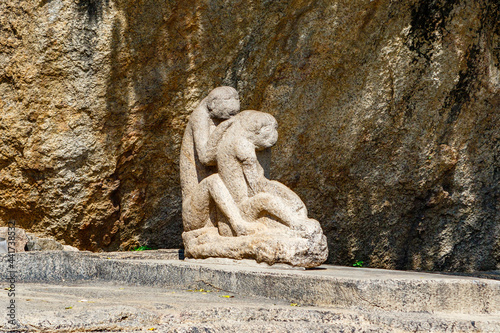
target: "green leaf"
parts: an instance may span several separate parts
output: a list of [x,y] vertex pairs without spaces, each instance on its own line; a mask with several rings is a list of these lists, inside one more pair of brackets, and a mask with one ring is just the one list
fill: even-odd
[[364,263],[364,261],[359,260],[357,261],[353,264],[353,267],[363,267]]
[[153,249],[147,246],[140,246],[131,250],[132,251],[140,251],[151,250]]

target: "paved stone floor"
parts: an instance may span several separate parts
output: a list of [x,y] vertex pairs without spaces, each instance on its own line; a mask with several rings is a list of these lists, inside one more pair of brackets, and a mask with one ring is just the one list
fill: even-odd
[[[332,307],[314,307],[217,290],[204,290],[169,289],[153,287],[119,285],[103,282],[52,284],[24,283],[16,283],[16,315],[21,325],[16,327],[8,326],[4,315],[0,327],[5,332],[14,329],[20,332],[211,332],[424,332],[500,332],[500,319],[492,315],[468,315],[394,312],[354,309],[339,309]],[[0,297],[0,304],[8,305],[8,284],[3,282]],[[6,306],[2,307],[7,314]]]
[[0,256],[0,293],[0,332],[243,332],[466,332],[500,332],[500,284],[494,271],[471,277],[325,265],[318,269],[306,271],[239,261],[209,260],[202,261],[182,260],[178,250],[159,250],[140,253],[96,253],[56,251],[17,253],[14,262],[16,273],[15,296],[17,327],[7,323],[9,276],[10,264],[6,256]]

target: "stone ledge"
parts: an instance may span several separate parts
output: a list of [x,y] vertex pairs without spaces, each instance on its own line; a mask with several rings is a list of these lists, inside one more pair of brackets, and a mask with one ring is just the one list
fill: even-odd
[[[47,252],[29,252],[15,254],[15,261],[17,282],[54,283],[84,281],[102,281],[132,285],[179,288],[201,288],[208,287],[235,293],[270,298],[311,305],[333,306],[340,308],[373,309],[404,312],[452,313],[465,314],[500,314],[500,281],[469,277],[363,268],[355,268],[324,265],[317,269],[303,271],[251,265],[238,265],[219,263],[191,262],[172,259],[179,254],[178,250],[163,250],[132,253],[103,253],[51,251]],[[0,266],[0,280],[6,281],[8,268],[7,256],[3,254]]]
[[[212,290],[205,292],[201,291],[151,287],[147,286],[130,286],[100,281],[85,281],[74,283],[42,284],[36,283],[23,283],[20,287],[21,295],[17,303],[20,325],[12,329],[12,325],[8,325],[6,318],[0,320],[0,331],[65,333],[72,332],[150,332],[149,328],[154,328],[154,332],[222,332],[226,333],[261,332],[356,333],[412,333],[416,332],[445,333],[500,332],[500,317],[493,315],[438,314],[394,312],[379,310],[355,310],[329,307],[297,305],[282,301]],[[0,304],[5,304],[10,300],[6,293],[0,293]]]

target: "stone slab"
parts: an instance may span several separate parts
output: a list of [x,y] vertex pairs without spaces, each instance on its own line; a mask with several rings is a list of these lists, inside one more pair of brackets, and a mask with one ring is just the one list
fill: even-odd
[[[27,235],[23,229],[19,228],[15,228],[15,232],[14,241],[15,245],[14,248],[15,252],[25,252],[25,247],[28,241]],[[8,247],[9,227],[0,227],[0,253],[5,253],[9,252]]]
[[[142,286],[117,285],[112,283],[99,281],[85,281],[87,282],[54,284],[24,283],[18,285],[17,303],[17,318],[22,324],[15,328],[16,332],[193,332],[301,332],[305,333],[318,332],[382,333],[393,332],[401,333],[406,332],[494,332],[500,330],[500,318],[489,315],[467,315],[393,312],[381,310],[361,310],[341,309],[330,307],[310,306],[222,291],[210,290],[188,290]],[[0,331],[13,329],[5,321],[5,316],[0,317]],[[7,292],[0,294],[0,304],[7,304],[8,300]],[[6,285],[0,284],[3,289]]]
[[[173,252],[146,251],[136,254],[121,254],[137,256],[134,260],[120,258],[120,254],[102,253],[53,251],[32,253],[28,252],[16,254],[15,261],[18,282],[54,283],[92,281],[99,281],[130,285],[169,288],[208,288],[224,291],[315,306],[333,306],[337,308],[407,312],[449,313],[462,314],[485,314],[496,315],[500,314],[500,281],[470,277],[375,269],[342,267],[323,265],[317,269],[301,271],[262,266],[258,267],[241,265],[188,262],[163,258],[171,258]],[[0,281],[6,281],[8,266],[6,256],[2,256],[0,267]]]
[[[95,254],[102,258],[109,259],[143,259],[172,260],[184,260],[184,251],[180,249],[161,249],[157,250],[132,251],[116,252],[104,252]],[[89,252],[85,252],[88,254]]]

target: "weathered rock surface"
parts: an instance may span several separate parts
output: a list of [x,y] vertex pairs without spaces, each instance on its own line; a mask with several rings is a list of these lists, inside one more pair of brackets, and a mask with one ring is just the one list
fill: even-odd
[[274,149],[271,177],[288,186],[304,200],[311,217],[321,222],[329,243],[329,263],[348,264],[361,259],[373,267],[437,270],[477,270],[498,269],[500,261],[500,39],[498,2],[493,0],[414,1],[221,1],[40,0],[0,2],[0,221],[5,224],[11,218],[23,229],[50,236],[81,249],[101,250],[127,249],[140,244],[155,247],[178,247],[182,245],[181,197],[178,161],[181,140],[187,118],[200,99],[216,86],[229,85],[238,89],[243,108],[271,112],[278,122],[280,139]]

